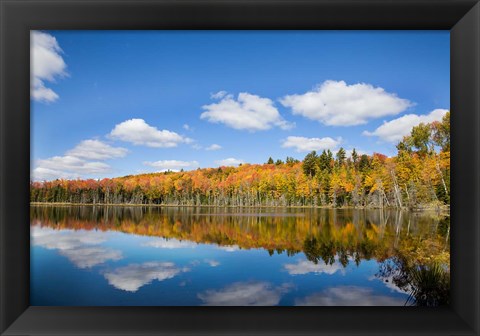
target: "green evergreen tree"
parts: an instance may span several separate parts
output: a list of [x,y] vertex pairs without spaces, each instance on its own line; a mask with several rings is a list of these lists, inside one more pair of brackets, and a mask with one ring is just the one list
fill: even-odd
[[303,161],[303,168],[304,174],[311,177],[315,176],[317,168],[317,161],[318,157],[316,153],[316,151],[313,151],[306,155]]
[[291,166],[292,165],[299,162],[299,160],[295,159],[292,157],[287,156],[286,159],[286,163]]
[[327,154],[325,150],[323,150],[321,155],[319,156],[318,163],[319,169],[322,171],[329,171],[330,169],[330,161]]
[[362,172],[364,172],[370,169],[370,161],[368,155],[364,154],[360,157],[359,166],[359,170]]
[[336,155],[336,159],[338,166],[340,166],[344,164],[346,157],[346,152],[344,148],[342,146],[338,151]]
[[356,166],[356,165],[358,161],[358,153],[356,152],[355,147],[352,151],[352,156],[351,154],[352,160],[353,162],[355,166]]

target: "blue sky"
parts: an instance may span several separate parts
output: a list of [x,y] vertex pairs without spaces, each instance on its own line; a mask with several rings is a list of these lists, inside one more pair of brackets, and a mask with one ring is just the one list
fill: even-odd
[[328,148],[335,152],[340,147],[369,154],[379,152],[390,156],[395,154],[395,143],[416,124],[440,119],[449,108],[449,31],[234,31],[38,31],[31,34],[31,87],[32,179],[49,180],[57,178],[100,178],[166,170],[191,169],[241,163],[264,163],[270,156],[275,159],[290,156],[301,159],[311,150],[321,151]]

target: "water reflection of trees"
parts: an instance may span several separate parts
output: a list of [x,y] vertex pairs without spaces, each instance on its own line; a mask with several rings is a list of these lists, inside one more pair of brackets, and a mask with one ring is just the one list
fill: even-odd
[[262,248],[274,253],[286,253],[290,255],[303,251],[308,259],[316,263],[321,260],[330,265],[337,254],[344,267],[351,259],[358,263],[362,259],[374,258],[384,260],[395,254],[397,250],[404,250],[407,254],[412,253],[412,249],[423,249],[428,258],[428,251],[437,253],[448,252],[448,234],[449,220],[447,216],[436,213],[416,213],[380,210],[371,210],[293,209],[250,209],[196,208],[108,207],[79,206],[74,207],[43,206],[31,208],[31,221],[40,225],[61,229],[112,230],[135,234],[194,241],[200,243],[212,243],[220,245],[237,245],[243,249]]
[[404,305],[431,306],[448,305],[450,302],[450,274],[448,264],[442,263],[438,261],[433,261],[426,263],[416,263],[412,260],[407,259],[404,255],[399,255],[384,261],[380,264],[379,271],[376,276],[381,279],[390,279],[395,286],[401,290],[410,293]]
[[223,246],[237,246],[244,249],[259,248],[266,249],[270,255],[285,253],[290,256],[302,251],[310,262],[332,265],[337,261],[345,268],[351,261],[358,265],[364,260],[375,259],[380,262],[379,279],[391,279],[395,286],[411,294],[407,304],[426,305],[436,305],[448,302],[449,274],[449,219],[448,215],[432,212],[416,213],[393,210],[273,209],[264,208],[256,209],[203,208],[113,207],[75,206],[71,207],[41,206],[31,208],[30,216],[32,224],[59,229],[109,230],[140,235],[155,236]]

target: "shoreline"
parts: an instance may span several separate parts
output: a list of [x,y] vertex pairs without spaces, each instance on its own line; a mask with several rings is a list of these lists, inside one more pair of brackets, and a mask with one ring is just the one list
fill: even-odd
[[287,208],[296,209],[320,209],[343,210],[397,210],[415,212],[431,211],[442,212],[446,212],[450,213],[450,206],[442,205],[444,206],[428,206],[412,209],[407,208],[385,207],[381,208],[377,207],[372,207],[362,206],[358,207],[348,206],[343,207],[321,206],[274,206],[258,205],[254,206],[218,205],[183,205],[161,204],[141,204],[119,203],[89,203],[47,202],[30,202],[30,206],[88,206],[93,207],[97,206],[102,207],[146,207],[169,208],[181,207],[192,208],[247,208],[262,208],[289,209]]

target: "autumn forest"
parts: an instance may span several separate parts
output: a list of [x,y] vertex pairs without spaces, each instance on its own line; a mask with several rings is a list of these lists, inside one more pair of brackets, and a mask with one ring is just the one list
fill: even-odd
[[341,148],[334,154],[329,150],[318,153],[314,151],[307,154],[301,162],[289,156],[285,160],[268,157],[265,164],[244,164],[234,167],[208,168],[176,172],[170,171],[95,180],[59,180],[40,182],[31,182],[31,202],[49,203],[100,204],[139,204],[184,206],[282,206],[404,208],[414,209],[429,208],[448,208],[450,201],[450,112],[441,121],[415,126],[409,135],[396,145],[398,155],[391,157],[378,153],[359,155],[354,148],[348,158],[345,149]]

